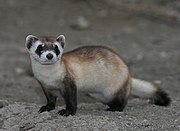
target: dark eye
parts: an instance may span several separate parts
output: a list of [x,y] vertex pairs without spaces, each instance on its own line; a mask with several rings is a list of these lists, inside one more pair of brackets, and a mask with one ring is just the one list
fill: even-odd
[[60,54],[60,53],[59,49],[57,45],[55,45],[54,50],[57,56]]
[[43,46],[41,45],[39,45],[36,50],[35,52],[40,56],[42,56],[40,55],[44,52],[42,52],[43,50]]
[[37,48],[37,50],[41,52],[43,49],[42,45],[39,45]]

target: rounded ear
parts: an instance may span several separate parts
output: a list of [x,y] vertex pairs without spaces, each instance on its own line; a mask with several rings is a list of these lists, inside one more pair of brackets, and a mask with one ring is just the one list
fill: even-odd
[[56,39],[57,43],[58,41],[64,50],[65,44],[65,36],[63,35],[59,35]]
[[25,45],[28,50],[31,48],[32,44],[33,43],[37,41],[39,39],[35,36],[33,35],[29,35],[26,37],[26,41]]

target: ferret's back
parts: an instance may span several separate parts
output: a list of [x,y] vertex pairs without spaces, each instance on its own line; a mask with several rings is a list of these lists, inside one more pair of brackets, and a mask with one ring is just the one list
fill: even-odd
[[70,58],[76,59],[74,58],[78,59],[83,62],[88,61],[97,60],[101,59],[106,60],[106,59],[110,60],[109,63],[112,60],[117,58],[118,59],[121,61],[122,59],[120,57],[115,51],[108,47],[102,46],[82,46],[84,47],[80,47],[71,51],[64,53],[63,56],[66,60],[66,58],[68,59],[72,59]]

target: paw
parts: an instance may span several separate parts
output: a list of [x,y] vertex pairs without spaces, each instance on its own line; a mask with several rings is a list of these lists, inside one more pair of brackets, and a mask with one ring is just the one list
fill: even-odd
[[74,116],[76,112],[74,111],[72,111],[63,109],[59,111],[58,110],[58,114],[62,116],[67,116],[71,115]]
[[48,105],[48,103],[46,106],[42,106],[39,111],[39,113],[41,113],[47,111],[54,110],[55,108],[56,107],[52,105]]
[[106,111],[110,111],[113,112],[117,111],[122,112],[124,110],[120,108],[109,108],[107,109],[106,110]]
[[110,111],[113,112],[117,110],[113,108],[109,108],[105,110],[108,111]]

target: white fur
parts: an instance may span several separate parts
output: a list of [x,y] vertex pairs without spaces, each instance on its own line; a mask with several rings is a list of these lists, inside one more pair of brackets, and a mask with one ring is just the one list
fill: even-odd
[[152,83],[142,80],[138,79],[132,78],[132,92],[131,90],[132,95],[137,97],[144,98],[151,98],[154,93],[155,93],[156,89]]
[[104,64],[102,60],[100,63],[100,64],[94,61],[93,63],[89,63],[86,65],[77,64],[73,63],[72,66],[73,70],[76,75],[76,82],[78,90],[88,93],[89,93],[89,95],[104,103],[106,103],[111,100],[114,94],[115,93],[119,90],[127,79],[128,77],[128,71],[127,67],[123,67],[123,65],[120,70],[116,72],[113,72],[113,68],[111,68],[107,69]]
[[58,39],[61,38],[62,42],[66,43],[65,42],[65,36],[64,35],[60,35],[56,38]]
[[61,53],[57,56],[61,56],[63,52],[64,48],[63,49],[59,42],[54,42],[55,45],[57,45],[60,52]]
[[[44,51],[39,59],[39,62],[43,64],[48,64],[49,61],[49,64],[55,64],[53,63],[57,62],[58,58],[59,59],[53,51],[45,51],[45,53]],[[46,56],[49,54],[49,53],[53,55],[53,58],[50,60],[48,60]]]
[[37,55],[35,51],[36,51],[37,47],[42,44],[43,45],[41,41],[35,41],[37,42],[33,43],[30,49],[28,49],[29,54],[36,60],[39,61],[39,55]]
[[[35,52],[38,46],[40,45],[44,46],[44,45],[41,41],[37,40],[36,42],[32,43],[32,45],[30,49],[31,50],[27,49],[30,54],[34,59],[42,64],[53,64],[57,62],[60,58],[63,52],[63,48],[61,46],[59,42],[55,42],[54,45],[57,45],[59,50],[60,50],[60,53],[57,57],[56,54],[55,55],[54,51],[46,51],[42,53],[40,57],[39,56],[39,55],[35,53],[37,52]],[[53,59],[49,60],[48,60],[46,56],[49,52],[50,53],[53,55]]]
[[31,57],[32,63],[32,69],[35,77],[43,84],[44,88],[51,90],[57,89],[59,90],[61,86],[62,83],[61,82],[64,76],[64,70],[63,70],[64,68],[60,66],[60,62],[59,61],[52,65],[42,65],[36,61]]
[[32,45],[30,49],[30,50],[27,51],[32,54],[35,53],[36,50],[38,46],[42,44],[43,46],[43,43],[42,42],[38,40],[38,42],[37,40],[34,44],[33,42]]
[[[57,45],[60,51],[60,53],[57,57],[56,54],[55,55],[54,51],[48,50],[44,52],[42,52],[41,56],[37,55],[35,51],[36,51],[38,46],[41,45],[44,47],[45,45],[39,40],[38,40],[34,42],[30,48],[31,49],[27,49],[30,55],[32,65],[32,69],[35,77],[43,84],[44,88],[51,90],[58,89],[60,89],[61,82],[63,78],[64,75],[63,74],[64,70],[63,69],[60,65],[60,59],[63,52],[63,48],[61,46],[59,42],[56,42],[52,44]],[[32,35],[28,35],[26,38],[26,43],[32,38],[34,37],[38,39],[37,37]],[[53,59],[49,60],[48,60],[46,56],[50,53],[53,55]],[[65,38],[64,37],[63,42],[65,42]],[[26,46],[27,48],[27,45]]]
[[36,36],[32,35],[28,35],[26,38],[26,43],[32,38],[37,38],[38,39]]

